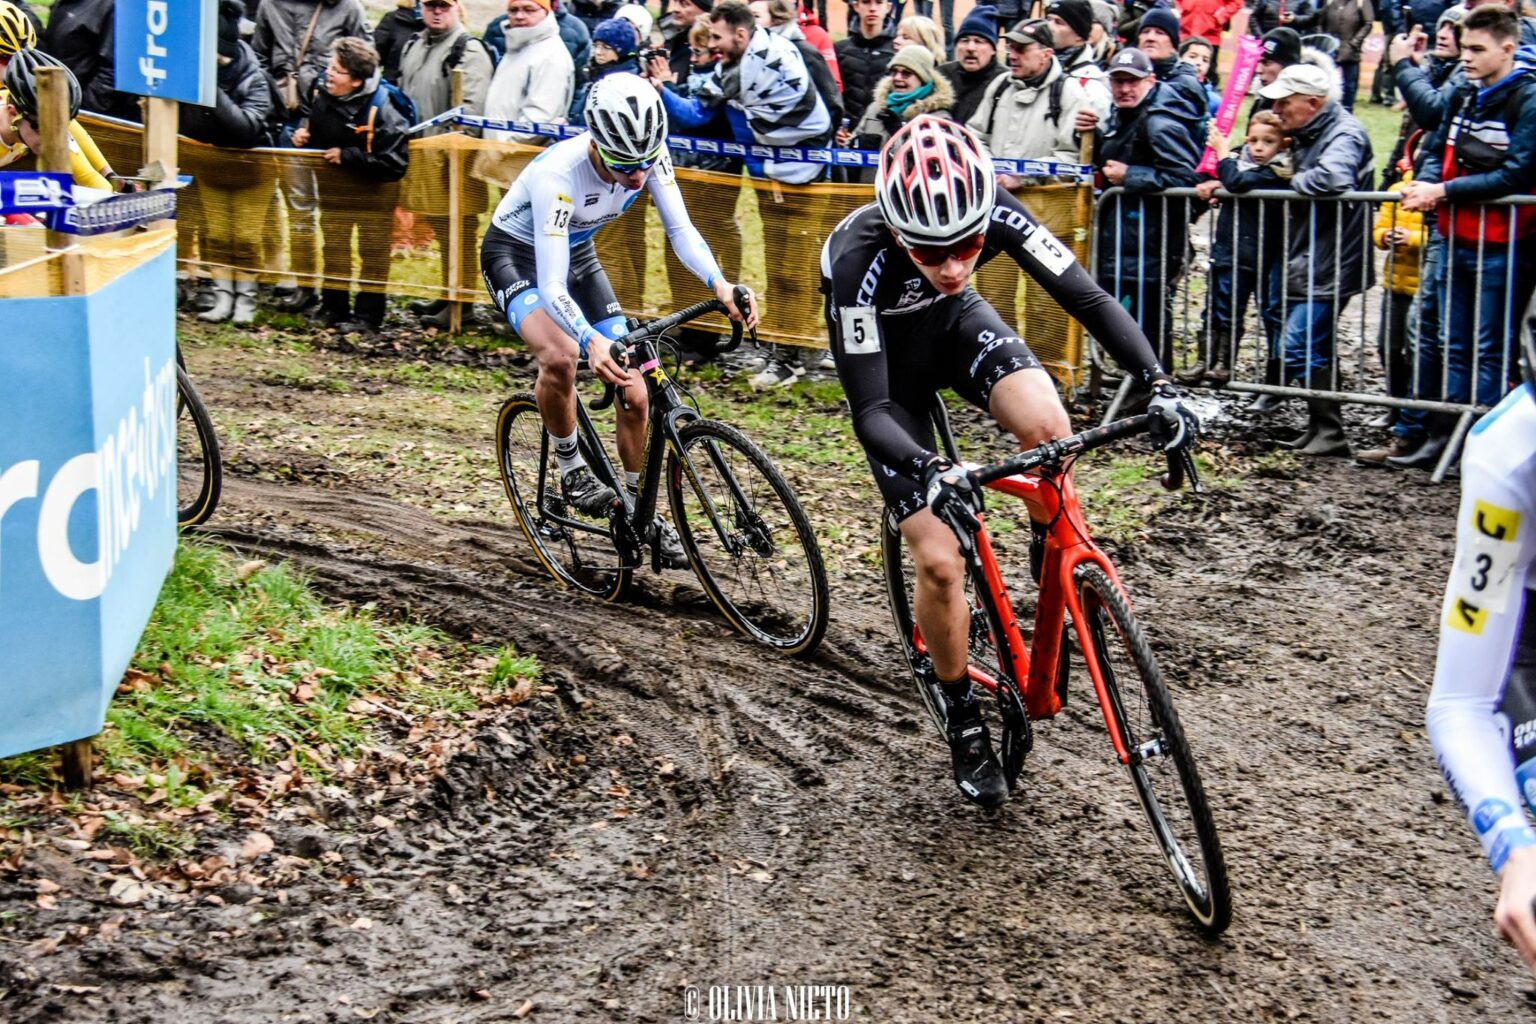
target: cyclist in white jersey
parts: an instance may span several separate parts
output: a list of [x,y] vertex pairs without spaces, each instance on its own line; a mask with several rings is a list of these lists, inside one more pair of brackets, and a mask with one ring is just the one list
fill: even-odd
[[[578,358],[585,358],[597,376],[624,389],[629,406],[618,411],[618,449],[631,490],[637,486],[647,426],[647,395],[639,373],[612,360],[608,343],[626,334],[625,318],[592,243],[600,227],[622,216],[647,187],[676,256],[727,306],[732,317],[755,327],[757,309],[737,310],[732,297],[733,283],[724,278],[706,242],[691,223],[666,150],[667,116],[655,88],[637,75],[618,73],[601,78],[591,89],[584,109],[589,131],[547,148],[520,174],[497,207],[481,248],[482,271],[492,297],[539,362],[535,395],[543,422],[555,446],[565,500],[585,516],[605,515],[618,497],[587,468],[577,442],[575,379]],[[674,568],[688,565],[674,530],[657,519],[650,542],[660,544],[663,562]]]
[[1536,973],[1536,835],[1521,803],[1536,811],[1536,617],[1526,616],[1536,549],[1536,355],[1535,302],[1522,318],[1521,337],[1525,381],[1473,427],[1461,462],[1462,494],[1457,523],[1457,552],[1442,611],[1438,657],[1427,717],[1428,733],[1447,782],[1480,839],[1492,869],[1500,876],[1500,894],[1494,915],[1499,931],[1516,947],[1529,968]]

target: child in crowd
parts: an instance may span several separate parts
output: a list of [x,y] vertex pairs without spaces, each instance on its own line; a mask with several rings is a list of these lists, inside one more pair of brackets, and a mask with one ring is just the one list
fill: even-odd
[[[1209,347],[1207,360],[1178,376],[1190,383],[1205,378],[1222,385],[1230,379],[1231,356],[1243,333],[1243,322],[1250,297],[1257,296],[1271,361],[1280,331],[1278,301],[1284,264],[1283,210],[1277,201],[1235,199],[1222,204],[1211,246],[1212,274],[1206,317]],[[1251,117],[1243,147],[1234,157],[1228,140],[1213,123],[1206,140],[1218,158],[1217,179],[1201,182],[1196,189],[1199,196],[1215,205],[1214,192],[1221,187],[1236,195],[1256,190],[1287,189],[1292,172],[1291,143],[1275,113],[1264,111]]]
[[1219,77],[1215,64],[1215,49],[1205,38],[1193,36],[1184,40],[1178,49],[1180,59],[1194,68],[1207,96],[1208,115],[1214,117],[1220,105]]
[[[1411,391],[1408,331],[1410,305],[1419,288],[1422,253],[1428,239],[1423,213],[1403,209],[1400,203],[1382,203],[1373,233],[1374,244],[1388,253],[1383,305],[1378,344],[1386,379],[1387,394],[1396,397],[1408,397]],[[1401,177],[1388,187],[1388,191],[1400,193],[1413,178],[1412,167],[1422,131],[1409,138],[1396,168]],[[1395,421],[1395,409],[1375,424],[1389,428]],[[1360,453],[1361,461],[1385,461],[1386,453],[1379,459],[1371,458],[1372,452]]]

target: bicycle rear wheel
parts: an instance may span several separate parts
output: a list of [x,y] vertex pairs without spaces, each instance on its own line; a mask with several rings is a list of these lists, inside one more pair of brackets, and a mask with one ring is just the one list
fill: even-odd
[[1201,931],[1211,936],[1223,932],[1231,921],[1231,900],[1227,871],[1220,842],[1192,753],[1151,649],[1124,596],[1101,567],[1088,563],[1076,572],[1085,621],[1083,625],[1098,661],[1109,702],[1108,711],[1130,757],[1129,774],[1163,856],[1170,868]]
[[178,525],[184,528],[197,526],[207,521],[217,507],[221,491],[222,469],[218,442],[210,416],[185,370],[178,364],[177,371],[176,439],[177,445],[177,493]]
[[[1003,744],[999,753],[1011,787],[1020,772],[1024,758],[1033,745],[1033,732],[1021,700],[1008,696],[1004,688],[1018,694],[1024,681],[1013,680],[1012,661],[998,643],[992,623],[999,619],[986,595],[978,591],[972,575],[967,572],[964,595],[970,611],[968,667],[974,683],[991,684],[1000,692],[998,710],[1005,724],[1011,717],[1015,728],[1002,730]],[[945,703],[931,660],[920,644],[914,609],[915,569],[893,514],[887,509],[882,517],[882,557],[889,605],[919,696],[942,740],[947,743]],[[1006,701],[1013,705],[1009,714],[1001,714]]]
[[[687,424],[680,432],[681,452],[670,451],[667,476],[672,516],[696,574],[711,599],[734,626],[758,640],[793,655],[807,655],[820,642],[828,622],[828,586],[819,547],[807,517],[789,484],[764,452],[736,428],[721,422],[701,420]],[[685,472],[684,460],[693,470]]]
[[[627,586],[632,571],[624,565],[606,524],[590,522],[566,505],[560,490],[558,462],[532,394],[519,394],[505,401],[499,413],[496,434],[497,460],[504,486],[521,528],[544,567],[561,582],[609,601],[619,598]],[[590,465],[599,465],[593,458],[583,437],[583,448]]]

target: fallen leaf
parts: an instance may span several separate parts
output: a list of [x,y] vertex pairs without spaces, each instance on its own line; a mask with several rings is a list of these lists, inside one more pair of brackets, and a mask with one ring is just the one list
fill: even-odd
[[264,560],[258,559],[254,559],[244,563],[237,568],[236,573],[237,578],[240,582],[244,582],[256,573],[265,568],[267,564]]
[[151,887],[136,879],[130,878],[119,878],[111,887],[109,891],[109,897],[119,904],[126,905],[133,905],[141,903],[151,895]]
[[358,917],[349,927],[354,930],[363,931],[371,930],[374,925],[373,920],[367,917]]
[[32,882],[38,894],[49,894],[58,892],[62,888],[57,883],[45,878],[38,878]]
[[376,815],[371,819],[370,824],[375,828],[385,830],[392,828],[394,824],[393,820],[382,815]]
[[52,910],[57,909],[57,898],[52,895],[38,895],[36,898],[36,903],[40,910]]
[[535,1003],[531,1000],[526,1000],[513,1012],[513,1016],[520,1019],[525,1018],[531,1014],[535,1008]]
[[239,853],[239,860],[248,862],[253,861],[271,852],[274,847],[274,843],[270,836],[262,832],[251,832],[242,844]]

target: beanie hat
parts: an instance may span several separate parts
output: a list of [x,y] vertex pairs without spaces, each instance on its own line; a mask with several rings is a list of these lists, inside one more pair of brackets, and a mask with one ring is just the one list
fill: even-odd
[[596,24],[591,33],[592,43],[603,43],[612,49],[621,58],[627,58],[635,55],[639,47],[638,33],[633,24],[626,20],[614,17],[606,19]]
[[1265,34],[1262,38],[1262,47],[1261,60],[1269,60],[1287,66],[1301,62],[1302,42],[1300,34],[1295,30],[1284,27],[1278,27]]
[[1137,33],[1139,38],[1140,33],[1148,29],[1156,29],[1164,32],[1174,44],[1178,44],[1180,40],[1180,26],[1178,16],[1172,9],[1165,7],[1158,7],[1150,10],[1143,16],[1138,27]]
[[712,11],[714,6],[714,0],[690,0],[691,3],[705,13]]
[[998,41],[998,8],[990,5],[977,5],[965,16],[955,33],[955,41],[966,36],[973,36],[983,39],[996,48]]
[[239,51],[240,23],[243,12],[243,4],[226,0],[219,7],[217,39],[217,51],[220,56],[231,58],[237,57]]
[[910,70],[921,82],[928,83],[934,80],[936,72],[936,64],[933,55],[926,47],[919,45],[905,45],[889,62],[888,69],[893,70],[899,67]]
[[1095,18],[1092,7],[1089,0],[1050,0],[1045,9],[1046,15],[1055,15],[1060,18],[1084,41],[1088,41]]

